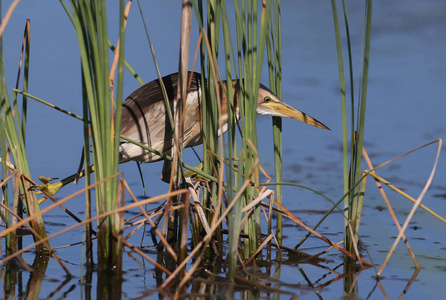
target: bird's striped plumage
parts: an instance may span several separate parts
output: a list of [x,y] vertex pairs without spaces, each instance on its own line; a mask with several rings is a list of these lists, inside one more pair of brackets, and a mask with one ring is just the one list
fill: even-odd
[[[137,141],[165,154],[170,155],[173,142],[171,126],[166,112],[164,99],[159,79],[157,79],[142,86],[133,92],[122,104],[121,135]],[[191,81],[184,113],[183,134],[183,148],[202,144],[202,121],[201,74],[189,72],[189,77]],[[259,91],[257,107],[257,113],[267,115],[293,118],[323,129],[328,129],[325,125],[283,102],[267,88],[261,84]],[[160,156],[150,152],[123,140],[120,147],[121,163],[131,160],[146,162],[152,162],[162,160]],[[175,73],[162,78],[167,94],[173,116],[175,115],[178,81],[178,74]],[[225,83],[220,83],[221,107],[222,127],[219,134],[227,129],[227,101],[225,91]],[[237,82],[233,81],[235,112],[238,116],[237,94],[238,86]]]

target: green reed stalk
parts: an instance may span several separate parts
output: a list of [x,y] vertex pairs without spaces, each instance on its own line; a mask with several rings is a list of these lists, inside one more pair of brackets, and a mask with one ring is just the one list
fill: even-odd
[[[357,181],[361,179],[361,172],[362,150],[365,120],[368,67],[370,48],[371,10],[372,1],[366,1],[366,11],[364,25],[364,46],[362,56],[363,64],[362,68],[361,91],[357,107],[355,109],[353,73],[351,47],[346,4],[343,0],[344,17],[347,40],[347,47],[349,62],[349,72],[351,91],[351,105],[349,115],[347,111],[346,92],[344,74],[341,39],[335,1],[333,0],[332,6],[339,66],[341,99],[343,142],[344,187],[344,193],[348,195],[344,201],[345,215],[345,248],[349,251],[353,251],[353,244],[358,242],[359,227],[362,211],[362,203],[363,195],[359,194],[360,186]],[[353,227],[354,236],[350,236],[349,224]],[[350,134],[348,132],[348,123],[350,123]],[[352,146],[348,149],[349,142]],[[349,155],[350,157],[350,168],[349,165]],[[350,122],[348,121],[350,115]],[[356,114],[357,118],[355,123]]]
[[[358,111],[357,130],[358,134],[357,135],[355,153],[355,159],[354,178],[353,182],[356,182],[360,180],[362,176],[361,164],[362,160],[362,152],[364,136],[364,132],[366,109],[366,102],[368,79],[368,75],[370,52],[371,29],[372,13],[372,0],[368,0],[366,3],[364,21],[364,25],[363,38],[364,40],[362,56],[362,69],[359,102]],[[357,244],[363,203],[363,195],[359,192],[361,187],[359,185],[355,190],[355,201],[353,201],[351,205],[352,206],[351,215],[348,217],[353,221],[351,222],[355,235],[352,241]]]
[[[91,171],[90,146],[89,148],[90,142],[89,136],[90,128],[88,116],[88,101],[82,101],[83,107],[83,116],[85,117],[83,120],[83,132],[84,144],[83,151],[85,170],[85,186],[91,186]],[[93,244],[92,223],[88,222],[85,226],[86,246],[86,257],[87,267],[91,267],[91,263],[93,262]],[[85,219],[88,219],[92,217],[92,193],[91,189],[87,189],[85,194],[86,208],[85,215]],[[88,95],[86,93],[85,89],[82,90],[83,99],[87,99]],[[84,86],[84,83],[81,85]]]
[[[247,138],[252,140],[254,145],[255,149],[250,148],[249,155],[248,165],[245,165],[245,172],[258,167],[254,165],[254,160],[258,159],[256,151],[258,147],[257,144],[256,115],[257,100],[260,83],[261,73],[268,34],[268,22],[271,11],[271,1],[267,0],[265,7],[263,7],[261,15],[259,41],[257,41],[257,27],[258,25],[257,20],[256,1],[253,1],[253,31],[252,33],[253,37],[252,42],[253,40],[252,48],[249,50],[258,55],[252,59],[254,59],[253,64],[253,71],[252,93],[249,98],[251,111],[245,111],[247,130]],[[261,240],[260,206],[256,206],[255,216],[255,226],[256,238],[254,251],[257,249]],[[259,179],[258,169],[256,169],[254,181],[258,187]],[[251,199],[257,195],[257,191],[253,189],[250,195]],[[253,51],[255,47],[257,51]]]
[[[17,94],[13,93],[13,106],[9,100],[5,79],[3,44],[3,40],[0,36],[0,73],[1,77],[0,88],[0,123],[2,132],[0,136],[1,150],[2,157],[6,162],[7,156],[7,147],[9,146],[14,162],[16,168],[21,174],[31,177],[25,148],[26,122],[27,115],[26,112],[27,103],[26,97],[23,97],[22,108],[20,111],[17,102]],[[36,195],[33,191],[29,191],[30,185],[24,181],[20,181],[19,186],[20,195],[25,195],[24,200],[25,211],[28,216],[34,215],[40,211]],[[30,48],[29,41],[29,21],[25,30],[25,37],[24,74],[23,90],[28,90],[28,77],[29,55]],[[44,238],[47,236],[42,217],[40,216],[35,218],[31,221],[31,225],[40,237]],[[11,253],[17,249],[17,244],[13,235],[8,235],[7,240],[7,253]],[[3,194],[5,197],[5,205],[10,206],[7,187],[6,185],[3,189]],[[42,243],[36,247],[38,255],[42,255],[46,250]],[[11,216],[6,212],[4,221],[8,226],[11,225]],[[2,173],[4,179],[7,175],[6,163],[2,163]],[[16,88],[18,88],[20,77],[20,69],[19,71]],[[19,214],[21,214],[22,206],[18,204]],[[38,240],[37,236],[33,236],[34,241]],[[17,198],[14,202],[18,202]]]
[[[237,142],[236,137],[237,133],[236,122],[236,117],[232,108],[235,104],[234,99],[234,90],[232,84],[227,84],[226,96],[228,100],[227,104],[228,118],[228,131],[224,143],[224,152],[227,159],[226,176],[228,189],[226,195],[229,204],[233,202],[235,192],[240,189],[241,179],[241,175],[234,172],[233,169],[236,164],[234,164],[237,156]],[[228,221],[229,235],[228,239],[229,247],[229,257],[228,274],[230,279],[234,279],[236,270],[238,249],[240,240],[240,228],[242,216],[242,201],[238,201],[234,206],[231,212],[228,216]],[[223,4],[221,9],[222,15],[222,22],[224,43],[224,47],[226,74],[227,82],[231,82],[233,77],[231,66],[231,57],[236,70],[236,65],[234,57],[232,41],[230,33],[230,26],[226,8]]]
[[[273,0],[273,18],[269,17],[269,22],[270,34],[267,40],[267,49],[268,65],[270,84],[270,89],[280,98],[282,98],[282,90],[281,43],[281,21],[280,0]],[[274,146],[275,179],[277,183],[282,183],[282,118],[278,117],[273,117],[272,119]],[[282,216],[281,214],[277,214],[276,227],[276,237],[280,245],[283,239]],[[276,191],[275,196],[277,201],[282,205],[282,185],[276,185]]]
[[[207,64],[202,64],[202,82],[204,82],[207,73],[207,84],[204,90],[202,102],[203,106],[203,169],[205,173],[215,177],[214,166],[218,166],[218,161],[212,153],[219,153],[218,144],[218,130],[219,122],[218,101],[216,88],[219,80],[215,75],[219,73],[216,63],[218,60],[218,51],[220,31],[220,16],[221,2],[216,0],[209,0],[207,6],[207,36],[210,46],[211,54],[205,48],[205,52],[201,52],[201,56],[207,54]],[[205,207],[217,207],[217,188],[216,184],[212,184],[210,193],[205,192]],[[202,60],[204,63],[205,59],[203,56]],[[203,40],[203,45],[207,44]],[[209,216],[210,221],[213,216]]]
[[[343,150],[343,162],[344,194],[349,193],[349,152],[348,145],[349,141],[348,136],[348,124],[347,126],[348,117],[347,113],[346,96],[345,79],[343,62],[342,51],[341,37],[337,12],[336,4],[335,0],[331,0],[332,8],[336,41],[337,52],[338,56],[338,62],[340,86],[341,105],[342,119],[342,124],[343,144],[342,142]],[[349,58],[351,58],[350,35],[348,34],[347,35]],[[348,205],[350,197],[349,195],[344,203],[346,211],[348,209]],[[355,94],[351,93],[351,102],[352,108],[354,105],[354,95]],[[345,17],[347,32],[348,33],[348,22],[347,16],[345,13]],[[352,114],[351,123],[353,129],[354,121],[354,114]],[[353,76],[352,72],[352,68],[350,67],[350,79],[352,80]],[[348,223],[348,217],[345,220],[346,227]],[[351,88],[353,92],[353,83],[351,80]],[[351,67],[351,59],[349,60]]]
[[[257,5],[253,1],[247,0],[247,9],[243,1],[241,6],[242,18],[242,23],[240,27],[244,28],[244,37],[241,43],[246,46],[241,49],[244,58],[243,63],[243,88],[244,94],[239,100],[242,119],[241,125],[243,138],[242,147],[242,152],[240,156],[240,171],[244,174],[248,174],[254,165],[255,155],[254,151],[248,142],[249,139],[256,149],[257,148],[256,121],[254,101],[255,93],[253,91],[255,71],[256,66],[254,64],[257,51],[257,32],[253,35],[254,27],[257,28]],[[245,257],[248,257],[254,253],[259,243],[257,236],[256,223],[258,212],[257,208],[249,217],[246,222],[244,227],[244,231],[249,237],[244,240],[245,247],[244,248]],[[249,186],[245,191],[243,200],[246,205],[250,203],[255,193],[253,186]],[[256,182],[256,178],[251,178]],[[247,177],[245,180],[249,180]]]
[[[121,110],[124,38],[124,2],[120,1],[120,55],[117,79],[115,83],[117,87],[116,104],[113,100],[109,85],[109,63],[107,22],[105,1],[99,1],[91,2],[84,0],[75,1],[71,0],[71,13],[62,2],[76,30],[79,44],[81,59],[83,90],[86,96],[83,100],[88,102],[88,115],[84,116],[84,120],[89,120],[91,129],[93,156],[97,181],[118,173],[119,153],[120,114]],[[120,226],[118,218],[113,215],[98,221],[98,261],[100,269],[107,270],[114,266],[119,274],[121,268],[121,247],[113,237],[120,235]],[[98,214],[106,213],[117,207],[117,178],[107,181],[96,189],[96,205]],[[84,148],[90,149],[87,143]]]

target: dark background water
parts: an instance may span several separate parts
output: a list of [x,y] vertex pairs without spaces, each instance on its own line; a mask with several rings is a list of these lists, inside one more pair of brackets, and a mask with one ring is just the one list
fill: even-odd
[[[401,2],[375,1],[374,5],[366,123],[365,144],[375,166],[434,139],[446,137],[446,37],[446,3],[442,1],[412,1]],[[331,128],[331,132],[316,129],[292,120],[284,120],[284,180],[303,184],[321,191],[336,200],[343,196],[340,103],[338,66],[330,2],[282,1],[283,59],[283,100],[320,120]],[[80,64],[77,40],[73,27],[58,1],[21,1],[4,33],[4,44],[7,86],[10,90],[15,82],[25,19],[31,19],[31,34],[30,93],[77,114],[82,114]],[[33,176],[65,177],[77,169],[82,148],[82,123],[30,100],[27,142],[27,150]],[[429,297],[440,298],[444,283],[446,264],[445,225],[420,209],[416,214],[406,234],[423,268],[409,292],[410,298]],[[180,21],[180,7],[177,1],[144,1],[143,7],[162,74],[166,75],[177,71]],[[373,182],[369,179],[365,203],[365,213],[361,230],[375,263],[381,264],[397,233],[387,212],[375,208],[384,204]],[[384,168],[378,173],[417,199],[430,173],[436,155],[436,146],[429,146]],[[137,8],[134,3],[127,27],[125,57],[146,82],[157,77]],[[399,246],[384,274],[383,284],[390,298],[398,297],[413,272],[413,265],[403,245]],[[355,97],[359,95],[360,61],[364,4],[361,0],[347,4],[353,50]],[[446,216],[446,161],[444,147],[432,185],[422,202],[442,216]],[[306,209],[320,210],[329,209],[332,205],[314,194],[296,188],[284,187],[285,205],[293,211]],[[156,284],[147,276],[142,281],[140,265],[129,259],[123,290],[131,297]],[[269,117],[259,117],[258,130],[263,133],[259,143],[261,163],[273,175],[271,122]],[[142,165],[149,196],[165,193],[168,187],[159,180],[162,163]],[[75,276],[82,277],[80,268],[82,248],[59,250],[59,255],[68,260]],[[134,192],[142,197],[143,193],[135,163],[120,166]],[[323,234],[332,233],[335,241],[342,241],[343,219],[333,215],[320,230]],[[51,234],[72,223],[62,212],[56,211],[45,216]],[[399,195],[388,193],[402,224],[412,204]],[[360,297],[366,297],[374,283],[374,270],[361,273],[360,282]],[[60,279],[60,267],[51,261],[44,288],[48,288],[46,295],[57,285],[51,279]],[[296,266],[282,266],[281,280],[293,285],[303,280],[296,276]],[[117,5],[109,5],[110,40],[114,43],[117,39]],[[303,233],[290,225],[286,230],[285,244],[293,246]],[[74,231],[52,241],[52,246],[64,245],[69,241],[81,239],[80,231]],[[140,85],[128,75],[124,85],[126,96]],[[66,205],[80,215],[85,207],[81,198]],[[342,295],[342,284],[323,290],[321,295]],[[70,186],[59,192],[60,199],[84,186]],[[186,161],[192,165],[198,163],[191,151],[186,151]],[[302,219],[311,225],[320,215],[302,215]],[[190,50],[195,51],[197,36],[194,32]],[[269,83],[267,72],[262,73],[263,83]],[[312,266],[300,266],[312,275]],[[79,286],[71,295],[80,293]],[[383,294],[375,293],[379,299]]]

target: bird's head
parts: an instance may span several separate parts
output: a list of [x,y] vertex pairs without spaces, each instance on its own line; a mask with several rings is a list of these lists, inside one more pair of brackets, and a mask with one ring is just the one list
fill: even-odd
[[273,116],[282,117],[286,117],[298,120],[316,127],[329,130],[329,128],[317,120],[312,117],[293,107],[280,100],[273,92],[264,85],[260,84],[257,106],[257,114]]

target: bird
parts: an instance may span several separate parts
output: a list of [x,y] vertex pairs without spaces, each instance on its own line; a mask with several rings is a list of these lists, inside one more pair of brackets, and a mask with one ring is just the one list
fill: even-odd
[[[145,145],[159,152],[170,155],[173,142],[173,131],[167,116],[160,80],[156,79],[142,86],[129,95],[122,104],[121,115],[121,135]],[[200,73],[189,72],[187,82],[191,82],[187,95],[184,115],[182,147],[186,148],[203,144],[203,132],[202,121],[203,117],[201,89],[202,85]],[[314,118],[280,100],[273,92],[264,85],[260,84],[257,101],[256,113],[260,115],[266,115],[280,117],[286,117],[302,121],[316,127],[329,130],[329,128]],[[131,160],[148,163],[163,160],[161,156],[127,141],[120,141],[120,164]],[[177,93],[179,78],[179,73],[173,73],[162,78],[171,107],[177,107]],[[225,91],[228,83],[222,80],[219,84],[221,99],[221,111],[219,115],[222,120],[218,135],[222,134],[227,130],[228,116],[227,97]],[[239,101],[238,97],[239,81],[233,80],[234,115],[239,119]]]
[[[156,79],[140,87],[133,92],[122,102],[121,113],[121,139],[119,149],[119,163],[134,161],[148,163],[159,161],[165,159],[162,155],[152,152],[122,138],[124,137],[137,142],[170,157],[173,143],[173,131],[169,121],[162,90],[160,80]],[[190,80],[190,87],[187,93],[184,117],[182,143],[182,149],[203,144],[203,130],[202,121],[203,117],[201,87],[206,85],[201,82],[201,73],[188,72],[188,83]],[[258,94],[256,110],[257,114],[296,119],[316,127],[329,130],[329,128],[314,118],[280,100],[273,92],[264,85],[260,84]],[[177,93],[179,77],[178,72],[162,77],[171,109],[176,108],[178,103]],[[78,173],[54,183],[50,183],[47,177],[40,176],[39,179],[44,183],[34,187],[39,190],[46,190],[49,194],[53,195],[62,187],[78,178],[83,176],[85,171]],[[218,135],[224,134],[228,127],[228,109],[226,91],[228,81],[223,81],[218,84],[220,89],[221,127],[218,131]],[[233,87],[234,111],[235,118],[240,119],[238,92],[241,88],[237,79],[231,82]],[[162,179],[168,181],[165,175],[169,174],[169,168],[164,165]]]

